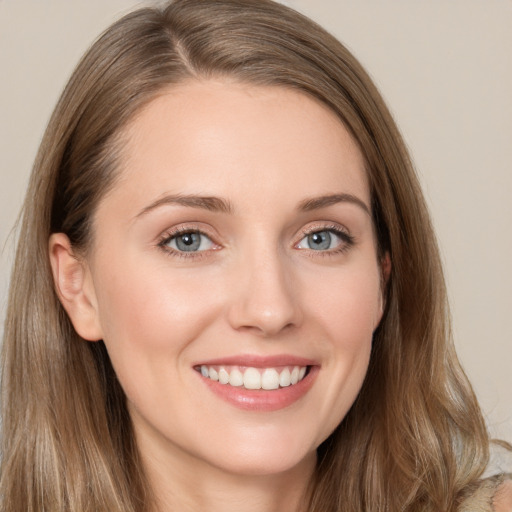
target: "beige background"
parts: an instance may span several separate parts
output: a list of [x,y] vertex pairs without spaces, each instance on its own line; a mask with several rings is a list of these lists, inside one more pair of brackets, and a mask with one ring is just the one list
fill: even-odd
[[[433,215],[441,244],[451,298],[456,342],[461,358],[474,384],[493,434],[512,440],[512,184],[512,2],[507,0],[287,0],[288,4],[313,17],[347,44],[369,70],[394,112],[417,165]],[[0,0],[0,242],[3,247],[20,206],[32,162],[45,125],[60,92],[79,57],[98,33],[117,17],[141,3],[125,0]],[[0,320],[4,317],[9,268],[12,260],[13,244],[8,241],[1,255],[0,282]]]

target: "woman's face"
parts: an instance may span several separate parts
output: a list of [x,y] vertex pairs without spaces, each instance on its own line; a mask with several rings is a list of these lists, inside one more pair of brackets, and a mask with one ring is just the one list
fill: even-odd
[[339,120],[325,106],[297,92],[282,88],[250,86],[226,81],[197,81],[174,87],[147,106],[127,129],[119,181],[100,203],[94,218],[94,241],[87,263],[90,295],[98,327],[126,396],[141,451],[145,458],[212,466],[232,473],[269,474],[285,471],[315,459],[315,450],[342,420],[358,394],[367,370],[373,333],[382,315],[380,271],[370,213],[370,199],[362,155]]

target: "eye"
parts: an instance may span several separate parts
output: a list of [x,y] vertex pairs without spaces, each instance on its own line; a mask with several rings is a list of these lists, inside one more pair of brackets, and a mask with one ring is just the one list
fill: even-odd
[[299,249],[307,249],[317,251],[334,251],[348,245],[351,245],[352,241],[348,235],[337,230],[331,228],[329,229],[319,230],[309,233],[300,240],[296,247]]
[[199,252],[208,250],[213,248],[214,244],[210,238],[203,233],[196,231],[188,231],[175,234],[165,239],[161,244],[163,246],[179,252]]

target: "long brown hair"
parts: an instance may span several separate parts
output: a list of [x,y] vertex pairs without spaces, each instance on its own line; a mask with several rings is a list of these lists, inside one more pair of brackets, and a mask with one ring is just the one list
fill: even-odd
[[488,460],[488,437],[476,399],[456,357],[451,340],[445,287],[435,238],[414,170],[396,125],[372,81],[348,50],[316,24],[290,9],[267,0],[177,0],[163,9],[142,9],[129,14],[110,27],[87,52],[68,83],[50,121],[37,156],[25,202],[11,284],[3,347],[2,388],[3,439],[0,489],[1,511],[133,512],[147,510],[151,495],[141,467],[124,396],[102,343],[88,343],[76,334],[54,291],[48,255],[48,238],[54,232],[66,232],[77,251],[86,250],[92,236],[90,222],[99,200],[116,182],[124,126],[148,103],[171,85],[195,78],[226,77],[254,84],[292,88],[320,100],[336,113],[357,142],[365,158],[380,256],[391,255],[392,271],[386,286],[386,305],[383,319],[374,336],[373,351],[366,380],[356,402],[337,429],[318,449],[318,468],[310,489],[307,511],[445,511],[455,509],[459,500],[480,476]]

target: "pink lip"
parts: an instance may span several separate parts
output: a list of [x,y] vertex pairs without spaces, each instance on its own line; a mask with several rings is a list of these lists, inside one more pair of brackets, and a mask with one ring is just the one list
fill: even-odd
[[193,365],[195,367],[203,365],[210,366],[220,366],[224,365],[229,366],[235,366],[261,368],[268,368],[284,366],[318,366],[318,362],[310,359],[284,354],[272,356],[261,356],[248,354],[246,355],[239,355],[198,362]]
[[297,384],[274,390],[248,390],[242,387],[235,387],[206,378],[196,371],[197,375],[213,393],[225,401],[240,409],[258,412],[270,412],[280,410],[292,405],[306,395],[312,386],[320,369],[319,364],[307,359],[286,355],[264,357],[248,355],[249,356],[236,356],[206,361],[193,366],[196,368],[202,364],[209,366],[233,366],[262,368],[263,367],[296,366],[308,366],[309,370],[305,377]]

